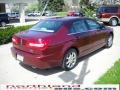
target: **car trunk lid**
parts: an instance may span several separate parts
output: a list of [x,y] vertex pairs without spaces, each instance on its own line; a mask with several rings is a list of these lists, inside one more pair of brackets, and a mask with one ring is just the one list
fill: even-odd
[[12,39],[12,40],[14,47],[20,50],[31,53],[36,53],[37,54],[41,53],[42,49],[43,51],[48,45],[49,47],[50,41],[50,39],[53,34],[53,33],[44,32],[40,32],[36,31],[28,30],[29,31],[25,31],[14,35]]

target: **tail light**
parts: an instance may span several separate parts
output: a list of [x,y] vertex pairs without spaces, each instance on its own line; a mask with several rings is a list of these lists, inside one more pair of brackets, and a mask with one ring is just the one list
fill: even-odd
[[18,45],[19,43],[18,38],[16,37],[12,37],[12,41],[14,45],[15,44]]
[[105,18],[109,17],[109,15],[105,13],[101,14],[102,19],[103,18]]
[[33,40],[29,40],[26,45],[28,48],[37,49],[38,50],[42,50],[46,49],[46,48],[48,45],[50,41],[51,40],[47,40],[39,39],[37,41]]

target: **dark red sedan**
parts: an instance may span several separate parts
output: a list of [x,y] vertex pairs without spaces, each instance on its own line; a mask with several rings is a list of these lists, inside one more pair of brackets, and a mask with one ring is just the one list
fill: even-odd
[[77,58],[84,56],[102,47],[111,47],[113,43],[113,31],[112,29],[100,24],[96,21],[92,19],[88,18],[72,17],[59,17],[55,18],[47,19],[41,21],[28,30],[16,34],[12,37],[13,47],[10,49],[12,50],[12,54],[15,58],[16,59],[23,63],[37,68],[44,69],[53,67],[60,66],[65,70],[69,70],[73,69],[76,65],[77,61]]

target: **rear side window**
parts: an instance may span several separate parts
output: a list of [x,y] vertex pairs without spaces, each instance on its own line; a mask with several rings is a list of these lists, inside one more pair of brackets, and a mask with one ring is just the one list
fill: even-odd
[[87,30],[86,24],[85,24],[84,20],[80,20],[75,22],[74,22],[71,29],[70,28],[70,33],[77,33],[86,32]]
[[118,7],[100,7],[98,10],[99,13],[117,13],[118,11]]

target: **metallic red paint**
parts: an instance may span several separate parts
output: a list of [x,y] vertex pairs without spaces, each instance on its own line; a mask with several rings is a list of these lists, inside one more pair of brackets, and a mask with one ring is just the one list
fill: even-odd
[[[109,28],[104,29],[106,30],[94,31],[86,32],[82,33],[70,34],[69,32],[71,27],[73,23],[82,19],[86,20],[88,18],[70,17],[63,18],[53,18],[49,20],[51,20],[62,21],[63,23],[61,27],[56,32],[50,33],[46,32],[42,32],[30,31],[30,30],[15,34],[12,39],[13,43],[13,47],[11,48],[12,54],[17,60],[17,55],[23,56],[23,60],[22,62],[26,64],[34,67],[43,69],[57,66],[61,66],[64,56],[67,50],[68,50],[71,48],[73,48],[77,50],[78,56],[79,57],[86,55],[104,46],[106,43],[105,41],[108,36],[112,33],[113,34],[112,30]],[[44,50],[40,48],[43,47],[45,46]]]

